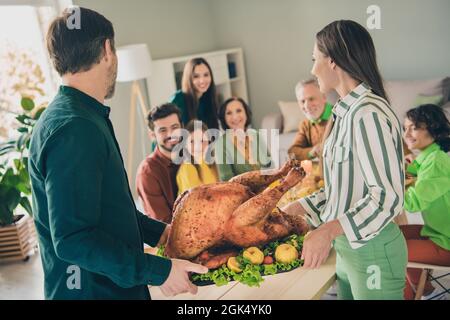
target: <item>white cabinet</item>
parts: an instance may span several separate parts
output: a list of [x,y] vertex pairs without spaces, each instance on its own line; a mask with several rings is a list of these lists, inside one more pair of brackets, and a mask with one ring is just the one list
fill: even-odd
[[166,59],[152,60],[152,74],[150,79],[148,79],[149,86],[150,102],[152,106],[161,104],[167,101],[175,92],[181,88],[181,79],[185,63],[192,58],[201,57],[207,60],[211,67],[218,94],[219,104],[231,96],[237,96],[242,98],[249,103],[247,89],[243,53],[241,48],[235,48],[226,50],[202,53],[186,56]]

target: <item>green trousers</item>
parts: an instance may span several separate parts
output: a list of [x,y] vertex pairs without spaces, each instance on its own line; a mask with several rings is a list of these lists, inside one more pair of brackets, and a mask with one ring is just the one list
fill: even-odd
[[406,282],[407,250],[405,238],[399,228],[395,223],[390,223],[374,238],[366,243],[363,247],[356,249],[352,249],[345,235],[337,237],[334,242],[334,247],[337,254],[336,267],[338,290],[338,299],[349,300],[396,300],[403,299],[404,290]]

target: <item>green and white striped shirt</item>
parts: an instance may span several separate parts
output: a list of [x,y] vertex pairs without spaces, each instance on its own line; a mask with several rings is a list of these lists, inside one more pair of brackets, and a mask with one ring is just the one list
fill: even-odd
[[338,219],[351,246],[355,249],[362,246],[368,241],[373,238],[397,215],[401,212],[404,200],[404,179],[402,133],[402,127],[397,117],[388,104],[386,100],[372,93],[369,87],[363,83],[334,105],[333,112],[335,120],[334,126],[324,145],[323,159],[325,187],[310,196],[300,199],[300,203],[307,212],[307,217],[310,223],[316,227],[323,223]]

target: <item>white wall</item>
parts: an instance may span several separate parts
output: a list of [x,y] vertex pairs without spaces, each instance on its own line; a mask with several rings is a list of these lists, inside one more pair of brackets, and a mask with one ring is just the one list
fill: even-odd
[[351,19],[365,25],[368,16],[366,10],[369,5],[376,4],[381,8],[381,30],[371,30],[377,51],[379,64],[384,79],[419,79],[450,75],[450,64],[449,60],[450,46],[449,36],[450,24],[450,1],[444,0],[313,0],[213,0],[212,12],[218,48],[242,46],[245,54],[250,98],[255,116],[254,123],[258,126],[265,114],[278,110],[277,100],[295,100],[294,87],[298,80],[309,77],[312,64],[311,55],[315,34],[328,23],[338,19]]

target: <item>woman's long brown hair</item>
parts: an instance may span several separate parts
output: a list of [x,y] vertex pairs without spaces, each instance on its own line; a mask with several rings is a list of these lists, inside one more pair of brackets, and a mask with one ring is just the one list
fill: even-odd
[[[376,60],[376,52],[372,38],[369,32],[362,25],[350,20],[339,20],[329,24],[316,34],[316,43],[318,48],[326,57],[330,57],[338,66],[349,74],[354,79],[358,81],[363,82],[369,86],[375,94],[383,98],[389,103],[389,100],[386,93]],[[322,141],[322,155],[323,153],[325,141],[332,130],[333,126],[333,118],[330,118],[329,122],[326,127]],[[319,156],[321,175],[323,178],[323,156]]]
[[316,39],[317,47],[324,55],[331,58],[338,66],[349,74],[353,79],[363,82],[369,86],[375,94],[383,98],[389,102],[377,64],[376,59],[376,53],[372,38],[368,31],[362,25],[350,20],[339,20],[329,24],[316,34]]
[[190,120],[197,118],[197,112],[199,103],[199,99],[197,97],[193,83],[193,76],[195,67],[202,64],[206,66],[210,72],[211,80],[210,85],[208,89],[204,94],[206,100],[211,109],[208,112],[208,119],[206,119],[206,123],[209,128],[214,128],[218,129],[217,108],[217,101],[216,88],[211,68],[207,61],[203,58],[199,57],[200,58],[194,58],[188,61],[185,65],[182,78],[182,91],[184,95],[185,102]]

